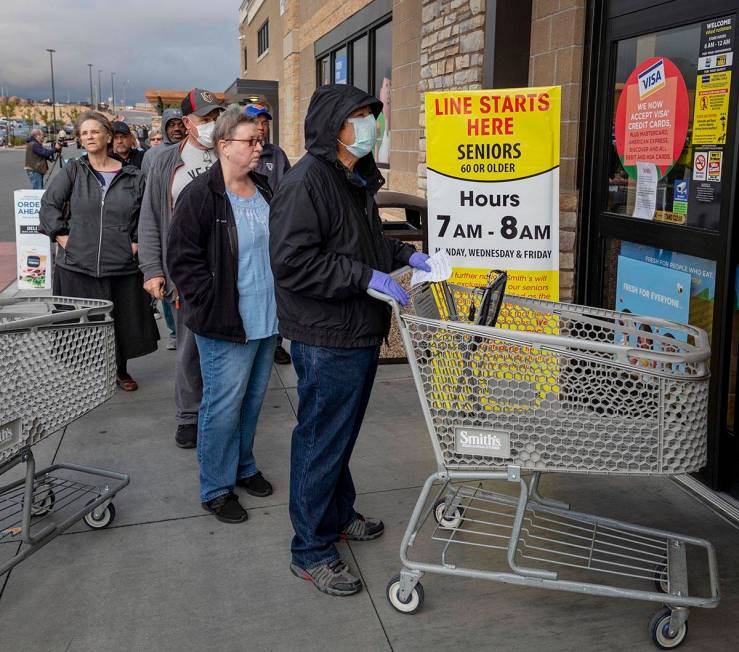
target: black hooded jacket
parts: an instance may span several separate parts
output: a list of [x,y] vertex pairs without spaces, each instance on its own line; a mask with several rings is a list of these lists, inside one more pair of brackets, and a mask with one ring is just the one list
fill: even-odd
[[271,203],[270,218],[270,254],[275,286],[280,333],[290,339],[311,345],[347,348],[378,345],[389,331],[390,308],[365,294],[374,268],[387,273],[406,264],[415,249],[411,246],[383,236],[382,227],[374,196],[384,182],[371,153],[359,160],[352,174],[336,157],[337,136],[345,119],[358,108],[369,106],[376,118],[382,110],[382,103],[374,97],[356,88],[345,85],[326,85],[318,88],[312,96],[305,122],[305,142],[308,153],[286,173]]

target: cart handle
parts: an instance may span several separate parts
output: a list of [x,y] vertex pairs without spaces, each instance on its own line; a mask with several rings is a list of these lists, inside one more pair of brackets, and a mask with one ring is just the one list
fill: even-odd
[[[84,307],[15,320],[0,324],[0,333],[17,331],[52,325],[60,322],[79,321],[83,323],[88,321],[89,317],[101,315],[109,316],[113,308],[112,301],[101,301],[101,305]],[[0,300],[0,307],[31,302],[26,302],[22,299]],[[53,303],[54,297],[49,297],[49,303]]]
[[[396,319],[400,319],[400,308],[398,303],[390,296],[370,288],[367,288],[367,294],[371,297],[381,301],[390,305],[395,315]],[[413,269],[411,266],[407,265],[393,271],[388,275],[395,279],[396,279]]]

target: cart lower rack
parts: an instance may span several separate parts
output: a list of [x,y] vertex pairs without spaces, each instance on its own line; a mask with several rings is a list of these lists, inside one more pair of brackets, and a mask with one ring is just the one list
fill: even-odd
[[25,465],[25,477],[0,485],[0,549],[7,553],[0,558],[0,575],[9,570],[73,525],[82,520],[93,529],[108,527],[116,515],[112,498],[130,482],[126,474],[75,464],[55,464],[37,472],[32,447],[111,397],[115,388],[115,347],[110,302],[59,297],[0,299],[0,347],[3,353],[0,365],[0,477],[20,465]]
[[[424,593],[419,581],[424,573],[461,576],[562,591],[657,602],[663,605],[648,624],[653,642],[661,649],[674,649],[686,640],[690,607],[715,607],[719,601],[718,570],[713,546],[703,539],[574,511],[567,504],[539,495],[542,472],[589,474],[666,475],[696,471],[705,464],[709,347],[705,331],[692,327],[643,316],[504,295],[498,282],[484,291],[444,284],[422,284],[413,289],[409,306],[403,310],[390,298],[370,290],[370,295],[391,305],[404,343],[437,462],[437,470],[427,478],[400,544],[401,571],[386,587],[389,603],[401,613],[415,613],[423,605]],[[434,563],[411,559],[410,552],[429,515],[436,521],[431,538],[441,544],[441,559]],[[688,582],[688,563],[698,551],[703,558],[709,585],[706,595],[694,595]],[[490,482],[514,483],[518,493],[514,496],[488,488]],[[476,551],[482,552],[489,568],[469,564]],[[494,285],[500,302],[490,307]]]

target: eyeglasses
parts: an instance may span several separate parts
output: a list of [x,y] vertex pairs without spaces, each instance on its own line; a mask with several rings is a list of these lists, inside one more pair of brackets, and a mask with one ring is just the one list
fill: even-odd
[[162,138],[160,137],[153,137],[149,139],[151,140],[149,141],[154,142],[158,142],[162,141]]
[[225,142],[242,142],[247,143],[250,147],[254,147],[258,144],[263,147],[264,143],[264,140],[260,138],[254,138],[250,139],[224,139]]

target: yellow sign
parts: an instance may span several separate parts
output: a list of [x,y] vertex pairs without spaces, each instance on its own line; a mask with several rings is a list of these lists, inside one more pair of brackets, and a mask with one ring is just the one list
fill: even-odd
[[692,137],[692,144],[725,144],[726,138],[731,80],[731,70],[698,75],[697,79]]
[[559,138],[561,88],[550,87],[426,93],[427,189],[429,208],[429,246],[431,254],[444,248],[452,259],[454,268],[452,282],[470,286],[485,285],[490,269],[505,269],[509,275],[508,293],[557,301],[559,289]]

